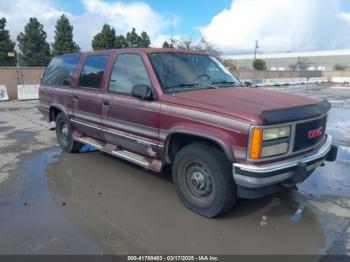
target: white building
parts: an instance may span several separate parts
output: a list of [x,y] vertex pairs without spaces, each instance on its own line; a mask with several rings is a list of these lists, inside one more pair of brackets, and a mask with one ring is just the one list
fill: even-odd
[[[329,50],[319,51],[297,52],[275,53],[258,53],[257,58],[265,61],[267,65],[267,70],[277,71],[296,70],[300,70],[301,67],[303,71],[304,70],[319,70],[321,71],[338,69],[339,70],[350,69],[350,48],[345,50]],[[226,56],[226,58],[232,60],[232,63],[238,68],[252,68],[252,64],[254,59],[254,54],[250,54],[248,55],[236,55]]]

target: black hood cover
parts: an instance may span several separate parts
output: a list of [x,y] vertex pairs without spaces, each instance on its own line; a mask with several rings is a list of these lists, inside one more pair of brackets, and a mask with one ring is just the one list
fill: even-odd
[[285,108],[270,110],[263,111],[261,115],[268,125],[290,122],[297,121],[320,116],[328,112],[331,107],[330,103],[326,100],[323,101],[316,104]]

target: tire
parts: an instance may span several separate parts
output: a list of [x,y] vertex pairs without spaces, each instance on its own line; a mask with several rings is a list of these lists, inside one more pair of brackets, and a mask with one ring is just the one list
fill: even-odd
[[224,153],[219,149],[208,144],[200,143],[194,143],[187,146],[180,150],[175,157],[172,169],[172,176],[176,191],[178,196],[185,206],[194,212],[206,217],[211,218],[229,211],[233,206],[237,199],[237,188],[232,175],[232,165]]
[[81,149],[82,144],[76,141],[74,141],[69,126],[69,124],[63,113],[59,113],[56,118],[56,134],[58,142],[62,149],[67,152],[72,153],[77,152]]

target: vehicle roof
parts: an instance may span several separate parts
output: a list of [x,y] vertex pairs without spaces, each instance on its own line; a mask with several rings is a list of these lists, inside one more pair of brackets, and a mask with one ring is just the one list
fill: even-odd
[[171,52],[176,53],[184,53],[193,54],[204,55],[208,55],[209,53],[205,51],[196,51],[184,49],[166,48],[121,48],[119,49],[113,49],[105,50],[91,51],[76,53],[65,54],[63,55],[82,54],[95,54],[116,53],[141,52],[149,54],[150,53],[167,53]]

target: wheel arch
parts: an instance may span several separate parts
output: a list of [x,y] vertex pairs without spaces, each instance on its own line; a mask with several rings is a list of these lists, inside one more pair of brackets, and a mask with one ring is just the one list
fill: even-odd
[[177,152],[187,145],[196,142],[203,142],[209,143],[217,147],[222,150],[230,161],[234,161],[234,156],[231,144],[228,138],[226,133],[221,135],[224,135],[220,137],[218,135],[214,136],[213,134],[197,130],[177,129],[168,134],[165,140],[164,147],[165,145],[164,152],[164,156],[167,163],[172,163]]
[[56,118],[59,113],[63,113],[65,116],[67,120],[68,118],[67,112],[63,106],[55,104],[51,104],[53,105],[50,105],[49,110],[49,122],[55,122]]

